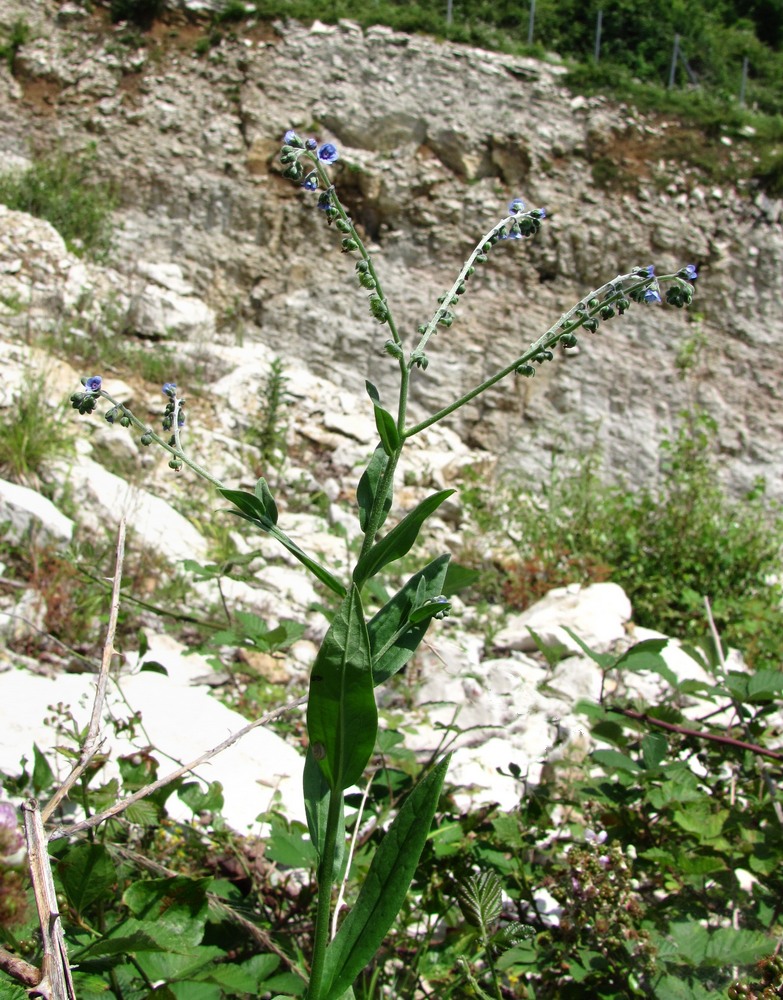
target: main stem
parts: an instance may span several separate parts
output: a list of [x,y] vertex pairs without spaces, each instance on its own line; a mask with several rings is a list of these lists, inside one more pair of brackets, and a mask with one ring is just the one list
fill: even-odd
[[313,958],[306,1000],[320,1000],[326,953],[329,941],[329,935],[332,888],[335,874],[334,867],[335,852],[341,812],[343,808],[342,794],[331,789],[323,851],[318,870],[318,886],[316,919],[313,948]]

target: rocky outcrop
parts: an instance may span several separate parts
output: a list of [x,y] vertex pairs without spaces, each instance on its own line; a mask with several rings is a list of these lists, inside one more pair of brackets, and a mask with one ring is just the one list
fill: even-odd
[[[195,51],[205,26],[174,18],[146,39],[108,23],[104,11],[67,19],[50,0],[1,0],[0,20],[27,19],[33,34],[17,55],[14,78],[0,68],[0,149],[4,156],[22,158],[60,146],[73,151],[95,141],[101,174],[115,181],[123,197],[113,264],[119,329],[152,337],[203,338],[232,341],[239,326],[246,342],[260,340],[284,357],[305,360],[309,369],[359,391],[368,373],[383,388],[391,385],[395,370],[379,353],[383,338],[352,279],[352,263],[341,255],[308,196],[282,179],[275,161],[281,132],[294,125],[340,145],[336,183],[373,246],[401,329],[411,331],[430,314],[474,240],[504,210],[510,194],[547,207],[549,219],[536,241],[495,249],[492,263],[473,283],[452,329],[439,335],[430,366],[414,384],[414,413],[421,414],[479,381],[531,340],[588,288],[637,263],[655,262],[664,270],[691,261],[700,267],[696,305],[689,316],[669,308],[639,308],[530,380],[508,381],[452,420],[463,439],[536,476],[543,453],[598,430],[608,470],[636,480],[655,473],[657,446],[686,402],[697,401],[720,423],[726,477],[738,491],[760,474],[779,492],[783,412],[778,385],[781,368],[780,274],[783,257],[779,204],[753,192],[708,186],[676,153],[677,123],[647,119],[599,98],[573,97],[562,85],[562,67],[357,25],[239,25],[207,54]],[[695,313],[707,344],[696,377],[686,385],[678,376],[677,353],[695,330]],[[30,292],[36,310],[46,292],[35,284]],[[714,155],[732,155],[729,147],[715,143]],[[160,275],[183,279],[175,290]]]

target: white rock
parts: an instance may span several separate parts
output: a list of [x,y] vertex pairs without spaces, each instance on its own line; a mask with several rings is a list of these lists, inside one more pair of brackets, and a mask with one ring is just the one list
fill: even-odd
[[631,618],[631,605],[622,588],[613,583],[599,583],[584,587],[577,584],[555,589],[520,615],[514,615],[494,639],[495,649],[532,651],[538,648],[528,629],[533,629],[544,643],[553,645],[561,644],[574,652],[582,652],[579,646],[563,628],[569,627],[583,642],[596,651],[604,651],[625,635],[625,624]]
[[[174,770],[178,762],[189,762],[247,725],[247,720],[213,699],[206,688],[189,686],[184,680],[192,670],[191,665],[172,666],[173,650],[156,647],[156,659],[164,658],[172,677],[150,672],[120,678],[119,685],[109,684],[104,715],[105,748],[111,755],[103,780],[116,773],[116,758],[145,748],[151,741],[161,777]],[[237,831],[260,830],[256,817],[271,807],[274,794],[279,791],[286,816],[304,820],[301,792],[302,759],[296,751],[271,731],[258,727],[193,773],[207,782],[221,781],[225,802],[223,816]],[[14,669],[0,675],[0,769],[15,774],[22,756],[32,761],[33,742],[45,753],[62,741],[62,736],[43,721],[52,714],[48,706],[61,703],[71,709],[80,727],[87,724],[93,706],[95,676],[63,674],[52,680]],[[113,731],[109,716],[125,720],[133,711],[141,711],[141,725],[134,740]],[[178,819],[190,819],[190,811],[172,795],[167,808]],[[47,755],[61,780],[68,766],[58,754]]]
[[5,480],[0,480],[0,523],[8,521],[7,540],[18,543],[31,528],[51,540],[62,542],[67,542],[71,540],[75,523],[59,511],[52,502],[34,490]]
[[129,313],[129,322],[135,331],[144,337],[177,338],[189,338],[208,337],[214,335],[215,323],[215,312],[199,298],[180,294],[157,284],[149,283],[132,301]]
[[109,472],[99,464],[87,458],[79,457],[70,470],[70,479],[75,495],[90,499],[80,507],[81,524],[97,533],[108,525],[116,527],[123,513],[141,545],[172,561],[187,559],[204,560],[207,555],[207,542],[192,524],[165,501]]

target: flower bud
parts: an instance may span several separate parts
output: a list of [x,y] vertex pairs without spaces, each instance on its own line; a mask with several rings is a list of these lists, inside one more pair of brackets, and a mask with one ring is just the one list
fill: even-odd
[[565,348],[574,348],[577,344],[577,338],[573,333],[569,332],[561,335],[559,339],[559,343]]
[[373,316],[381,323],[385,323],[388,318],[388,308],[383,300],[378,295],[373,295],[370,299],[370,309]]
[[183,463],[180,459],[176,458],[172,458],[168,464],[171,469],[175,471],[180,471]]
[[152,433],[146,432],[140,437],[140,443],[145,446],[151,445],[153,441]]
[[535,368],[530,364],[522,364],[515,369],[515,373],[524,377],[535,377]]
[[336,227],[340,232],[345,233],[351,233],[351,225],[345,219],[339,218],[336,222]]
[[352,252],[358,250],[359,246],[357,242],[352,238],[346,238],[342,240],[342,252]]
[[582,325],[584,329],[594,334],[597,330],[599,325],[599,321],[595,318],[587,318]]

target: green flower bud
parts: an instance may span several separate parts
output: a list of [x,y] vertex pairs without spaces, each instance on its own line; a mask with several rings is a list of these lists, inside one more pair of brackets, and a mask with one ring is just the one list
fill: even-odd
[[180,459],[176,458],[172,458],[168,464],[171,469],[175,471],[180,471],[183,463]]
[[357,261],[355,266],[358,273],[363,273],[369,271],[369,263],[366,259],[362,259]]
[[153,441],[152,433],[146,432],[140,437],[140,443],[145,446],[151,445]]
[[359,281],[362,287],[371,290],[375,289],[376,285],[376,282],[372,275],[368,272],[364,272],[359,275]]
[[631,303],[626,297],[623,297],[617,301],[617,309],[619,314],[623,315],[625,311],[629,308]]
[[522,364],[515,369],[515,374],[517,374],[526,377],[535,377],[535,368],[530,364]]
[[357,242],[352,238],[346,238],[342,240],[342,252],[352,252],[358,250],[359,246]]
[[385,323],[388,318],[388,308],[383,300],[379,296],[375,295],[370,298],[370,309],[372,314],[378,322]]
[[584,329],[590,331],[588,332],[594,333],[598,330],[599,322],[596,318],[589,318],[584,321],[583,326]]
[[440,317],[438,321],[438,325],[442,326],[449,329],[452,325],[455,318],[453,314],[447,311],[443,313]]
[[574,334],[569,332],[561,335],[559,339],[559,343],[565,348],[574,348],[577,344],[577,339]]
[[[466,285],[465,282],[461,282],[459,286],[457,287],[456,291],[456,295],[459,296],[465,293],[466,289]],[[454,299],[451,300],[454,301]]]
[[488,258],[485,251],[481,253],[477,254],[475,259],[476,263],[482,264],[486,262]]
[[603,320],[607,320],[612,318],[615,314],[614,308],[610,305],[604,305],[599,312],[600,318]]
[[336,222],[336,227],[340,232],[347,233],[351,233],[351,225],[345,219],[339,218]]
[[384,349],[386,353],[395,358],[401,361],[404,356],[403,350],[397,343],[392,340],[387,340],[384,345]]

